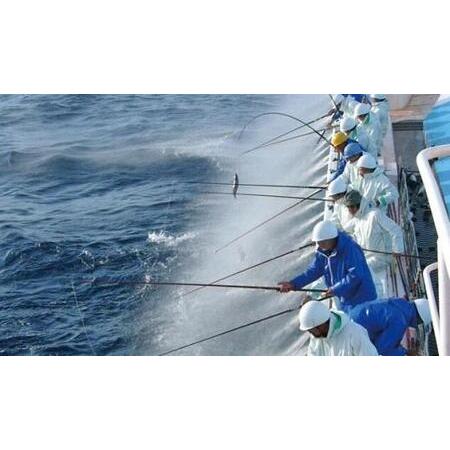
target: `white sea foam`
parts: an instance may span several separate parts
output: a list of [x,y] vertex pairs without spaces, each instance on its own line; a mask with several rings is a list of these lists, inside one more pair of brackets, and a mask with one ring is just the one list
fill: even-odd
[[148,233],[148,241],[152,244],[164,244],[168,246],[168,247],[172,247],[176,246],[182,242],[189,240],[191,240],[196,236],[195,233],[191,232],[184,233],[177,236],[172,235],[163,231],[159,231],[157,232],[153,231]]

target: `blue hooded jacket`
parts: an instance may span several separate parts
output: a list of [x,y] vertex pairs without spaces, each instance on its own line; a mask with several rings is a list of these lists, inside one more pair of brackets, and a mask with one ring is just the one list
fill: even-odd
[[[329,183],[333,181],[339,176],[343,173],[346,165],[346,161],[344,157],[341,157],[338,162],[337,165],[335,172],[333,172],[329,179]],[[350,137],[347,141],[347,145],[351,143],[356,143],[358,142],[352,139]],[[363,147],[361,145],[361,148],[365,151]]]
[[400,298],[392,298],[385,300],[379,300],[362,305],[355,306],[349,315],[353,321],[363,326],[368,332],[370,338],[377,349],[380,355],[389,356],[404,356],[407,352],[400,344],[407,328],[417,326],[417,311],[414,303],[408,301]]
[[349,96],[354,98],[357,101],[361,103],[366,99],[367,95],[365,94],[341,94],[345,97]]
[[328,255],[318,247],[313,260],[305,272],[294,278],[291,282],[295,289],[300,289],[323,276],[326,286],[332,289],[340,301],[340,309],[347,313],[355,306],[362,303],[375,300],[377,296],[375,286],[363,252],[360,246],[348,235],[344,232],[338,232],[337,247]]
[[329,179],[329,183],[333,181],[339,176],[343,173],[346,165],[346,160],[343,158],[342,158],[338,161],[336,170],[332,174]]

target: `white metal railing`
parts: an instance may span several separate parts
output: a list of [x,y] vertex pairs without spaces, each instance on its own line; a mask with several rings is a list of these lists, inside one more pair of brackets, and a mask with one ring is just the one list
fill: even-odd
[[428,265],[423,271],[423,276],[429,304],[433,325],[437,345],[439,354],[442,354],[441,342],[440,329],[440,325],[439,314],[433,286],[431,278],[431,273],[438,270],[438,262]]
[[[431,164],[433,160],[440,158],[450,157],[450,145],[444,145],[429,148],[422,150],[417,156],[417,163],[427,195],[436,229],[438,236],[438,261],[437,265],[438,273],[439,303],[439,315],[437,315],[437,305],[433,315],[433,324],[438,331],[436,336],[440,355],[450,355],[450,305],[448,300],[450,295],[450,222],[445,203],[437,180]],[[427,297],[434,299],[434,294],[429,277],[426,285]],[[431,271],[435,270],[435,266],[431,265],[428,271],[428,276]]]

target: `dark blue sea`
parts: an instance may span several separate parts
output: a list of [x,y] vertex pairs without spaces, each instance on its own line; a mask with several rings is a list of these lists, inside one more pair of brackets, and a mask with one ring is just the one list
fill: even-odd
[[[214,211],[224,210],[231,200],[206,198],[192,181],[231,180],[236,166],[236,156],[248,145],[257,143],[250,130],[244,140],[238,138],[242,128],[254,115],[280,108],[284,96],[240,95],[2,95],[0,99],[0,183],[2,207],[0,211],[0,355],[152,355],[165,350],[167,346],[202,335],[203,329],[196,326],[185,335],[182,320],[185,301],[173,300],[174,290],[125,283],[148,280],[211,281],[206,278],[193,280],[196,257],[204,261],[213,253],[197,251],[209,239],[219,242],[223,221]],[[251,261],[249,249],[239,248],[240,264],[230,263],[229,270]],[[284,181],[269,171],[248,181]],[[232,351],[225,346],[208,352],[216,354],[251,353],[251,349]],[[227,327],[221,316],[204,333]],[[272,137],[264,128],[269,122],[263,120],[257,128],[264,138]],[[228,217],[239,221],[239,210],[227,211]],[[167,329],[177,330],[173,341],[166,339]],[[251,314],[240,315],[237,311],[234,321],[250,319]],[[205,264],[215,265],[219,276],[220,258]],[[286,130],[296,124],[282,122],[279,129]],[[284,250],[279,242],[272,250]],[[201,316],[202,310],[199,306],[194,315]],[[308,119],[316,111],[310,106]],[[114,285],[104,284],[105,280],[118,282]]]

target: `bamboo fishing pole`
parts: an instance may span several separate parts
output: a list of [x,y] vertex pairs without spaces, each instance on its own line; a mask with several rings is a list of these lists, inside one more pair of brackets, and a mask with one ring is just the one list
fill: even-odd
[[[409,254],[401,253],[395,253],[396,256],[408,258],[417,259],[422,259],[426,260],[435,261],[435,258],[422,256],[418,255]],[[393,252],[389,252],[377,250],[362,248],[363,251],[368,252],[386,255],[393,255]]]
[[[241,156],[247,154],[248,154],[259,149],[260,149],[279,144],[303,137],[309,136],[316,133],[314,131],[310,131],[310,132],[297,135],[277,140],[271,140],[254,147],[241,153]],[[316,131],[324,132],[330,129],[330,127],[329,127],[321,129]],[[303,127],[298,127],[301,128]]]
[[316,129],[306,122],[293,115],[281,112],[268,112],[260,115],[259,116],[259,117],[271,115],[278,115],[280,116],[289,118],[298,122],[310,129],[315,133],[319,135],[321,139],[325,140],[331,146],[331,142],[326,138]]
[[216,338],[245,328],[274,318],[279,317],[288,313],[297,311],[301,308],[299,307],[284,310],[274,314],[246,323],[213,335],[203,338],[197,340],[158,354],[158,356],[165,356],[176,352],[193,346]]
[[[213,281],[210,284],[218,283],[232,277],[263,265],[267,263],[291,254],[305,249],[311,247],[315,243],[311,242],[301,246],[297,248],[278,255],[254,264],[245,268],[244,268],[220,278]],[[188,292],[182,296],[184,297],[191,294],[204,288],[205,287],[198,287]]]
[[[267,113],[262,113],[255,116],[247,122],[241,130],[238,137],[238,140],[241,139],[243,133],[250,124],[259,118],[262,117],[273,114],[273,112],[265,112]],[[304,124],[303,124],[299,126],[274,138],[270,140],[275,140],[279,138],[283,137],[306,126],[308,126]],[[310,125],[329,116],[329,115],[328,111],[327,113],[319,117],[308,122],[306,124]]]
[[[245,285],[227,284],[216,284],[200,283],[184,282],[162,281],[117,281],[107,280],[99,282],[88,280],[81,280],[80,283],[91,284],[94,286],[122,286],[143,285],[166,286],[187,286],[204,287],[227,288],[242,289],[261,290],[280,291],[280,287],[278,286]],[[324,289],[305,289],[294,289],[294,291],[303,292],[324,293],[328,291]]]

